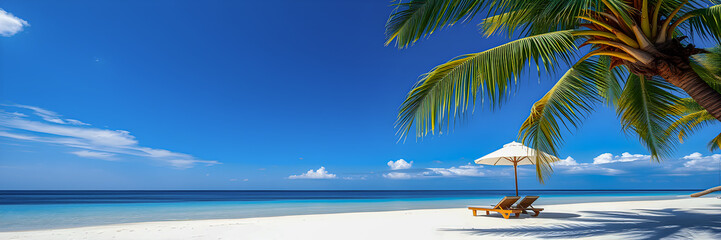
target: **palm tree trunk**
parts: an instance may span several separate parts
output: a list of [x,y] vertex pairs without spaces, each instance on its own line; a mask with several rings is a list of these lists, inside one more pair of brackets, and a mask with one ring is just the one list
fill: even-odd
[[718,187],[715,187],[705,190],[701,192],[696,193],[689,195],[692,197],[698,197],[703,196],[710,193],[717,191],[721,191],[721,186],[716,186]]
[[701,79],[699,75],[690,68],[671,67],[673,69],[667,69],[660,71],[660,76],[672,84],[680,88],[688,94],[693,99],[719,121],[721,121],[721,93],[718,92]]

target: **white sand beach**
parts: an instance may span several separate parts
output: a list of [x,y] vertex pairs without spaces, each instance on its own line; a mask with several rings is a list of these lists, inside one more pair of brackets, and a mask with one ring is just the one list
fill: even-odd
[[96,240],[109,239],[314,239],[513,239],[721,239],[721,199],[713,197],[666,200],[611,202],[547,205],[543,206],[546,210],[538,217],[523,215],[517,219],[503,219],[499,214],[472,216],[471,211],[463,208],[327,214],[235,219],[174,221],[132,223],[63,229],[9,232],[0,232],[0,239],[92,239]]

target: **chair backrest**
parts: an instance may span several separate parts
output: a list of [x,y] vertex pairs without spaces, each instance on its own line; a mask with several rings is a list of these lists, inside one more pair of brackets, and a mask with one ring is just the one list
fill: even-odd
[[503,198],[494,208],[499,209],[509,209],[514,203],[520,199],[520,197],[516,196],[507,196]]
[[526,196],[524,199],[519,202],[518,201],[517,207],[520,208],[527,208],[531,206],[539,197],[540,196]]

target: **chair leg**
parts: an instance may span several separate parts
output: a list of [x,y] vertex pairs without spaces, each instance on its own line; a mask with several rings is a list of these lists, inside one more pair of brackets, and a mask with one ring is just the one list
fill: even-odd
[[486,215],[489,215],[489,211],[486,211]]
[[515,217],[518,218],[519,218],[520,214],[521,213],[515,213]]
[[477,216],[477,210],[472,210],[473,212],[473,216]]
[[531,216],[535,217],[539,215],[540,213],[540,211],[534,211],[535,214],[531,215]]
[[510,213],[501,213],[502,215],[505,219],[509,219],[510,215]]

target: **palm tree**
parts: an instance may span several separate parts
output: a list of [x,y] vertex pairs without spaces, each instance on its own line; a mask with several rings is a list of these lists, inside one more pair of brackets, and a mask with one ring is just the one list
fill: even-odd
[[[681,113],[680,117],[666,130],[667,134],[677,136],[679,142],[683,142],[683,139],[687,137],[691,133],[708,125],[717,123],[719,122],[697,103],[689,98],[683,98],[672,107],[676,108],[676,112]],[[712,151],[721,149],[721,134],[719,134],[708,143],[708,148]]]
[[[689,98],[684,98],[679,101],[673,106],[676,110],[676,112],[681,114],[679,118],[667,129],[666,133],[671,136],[676,134],[679,142],[683,142],[683,138],[687,137],[691,133],[707,125],[718,123],[715,118],[709,114],[707,110],[703,109],[698,103]],[[721,134],[719,134],[708,143],[708,148],[712,151],[721,149]],[[721,191],[721,186],[717,186],[691,195],[693,197],[698,197],[717,191]],[[716,61],[719,65],[715,66],[721,66],[721,61]],[[721,58],[716,59],[721,60]]]
[[[488,101],[492,107],[498,107],[518,87],[519,78],[530,65],[536,65],[538,71],[551,73],[560,67],[569,66],[568,70],[543,97],[532,106],[530,114],[519,130],[519,139],[533,148],[556,155],[562,142],[562,126],[575,129],[600,102],[615,108],[625,132],[637,135],[647,148],[655,161],[670,155],[676,143],[670,135],[677,128],[670,128],[683,112],[677,105],[683,101],[695,102],[712,120],[721,122],[721,65],[712,61],[721,57],[721,50],[696,48],[687,37],[695,37],[721,44],[721,6],[714,0],[435,0],[396,0],[395,8],[386,25],[386,45],[393,43],[399,48],[404,48],[442,28],[483,16],[479,26],[485,36],[504,35],[515,40],[485,51],[458,56],[422,75],[400,107],[397,123],[400,138],[405,138],[414,125],[417,138],[450,127],[451,119],[459,119],[467,114],[477,99]],[[539,182],[552,171],[550,160],[538,155],[536,169]],[[682,100],[687,94],[692,100]]]

